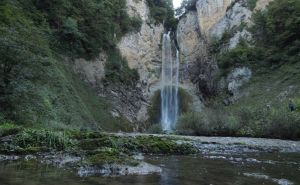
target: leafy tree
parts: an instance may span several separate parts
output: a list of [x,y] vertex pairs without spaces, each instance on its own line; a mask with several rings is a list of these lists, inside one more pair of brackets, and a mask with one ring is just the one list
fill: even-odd
[[196,7],[197,0],[183,0],[180,7],[175,10],[175,14],[176,16],[180,16],[184,14],[186,12],[191,11],[195,11],[197,10]]
[[175,31],[177,26],[177,21],[175,17],[174,16],[173,4],[171,0],[147,0],[148,5],[150,9],[150,14],[153,19],[154,19],[155,23],[162,23],[166,29],[167,30],[171,30]]
[[218,60],[222,68],[227,69],[235,65],[244,64],[246,63],[250,65],[258,66],[277,66],[284,63],[291,62],[299,62],[300,60],[300,10],[300,1],[296,0],[288,0],[284,1],[276,0],[269,4],[266,10],[255,12],[252,18],[253,24],[249,29],[253,36],[254,43],[241,44],[236,48],[226,53],[219,55]]

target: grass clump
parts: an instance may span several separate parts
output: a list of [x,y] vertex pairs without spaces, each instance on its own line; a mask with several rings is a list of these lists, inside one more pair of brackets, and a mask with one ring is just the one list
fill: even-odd
[[9,122],[5,122],[1,124],[0,125],[0,137],[2,137],[10,135],[14,135],[18,133],[22,130],[22,127],[21,127]]
[[40,130],[25,129],[25,130],[20,133],[16,135],[16,137],[13,142],[15,146],[18,146],[22,148],[34,148],[43,147],[60,151],[69,149],[75,145],[73,140],[70,139],[68,135],[64,132],[60,131]]

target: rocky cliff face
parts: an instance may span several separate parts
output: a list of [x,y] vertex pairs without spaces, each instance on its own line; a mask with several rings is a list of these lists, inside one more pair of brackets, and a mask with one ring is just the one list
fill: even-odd
[[258,0],[256,4],[255,10],[261,10],[265,9],[268,4],[274,0]]
[[152,24],[149,17],[149,9],[146,0],[142,0],[138,1],[134,0],[127,0],[127,7],[129,15],[134,16],[138,16],[142,18],[143,22],[140,32],[136,33],[129,33],[123,37],[119,43],[118,42],[118,47],[123,57],[127,59],[130,68],[133,68],[138,70],[140,77],[140,86],[142,93],[142,99],[144,100],[139,108],[136,112],[136,120],[143,121],[147,119],[147,108],[150,98],[157,89],[159,89],[159,81],[161,70],[161,42],[162,36],[164,32],[164,28],[162,24]]
[[198,21],[200,29],[202,34],[208,36],[210,33],[211,28],[221,19],[223,18],[225,14],[227,9],[233,1],[234,0],[198,0],[196,4],[197,11],[198,17]]
[[231,6],[223,17],[214,25],[212,27],[209,34],[210,37],[214,37],[221,38],[227,29],[228,30],[232,29],[232,28],[240,26],[242,22],[243,23],[248,24],[252,15],[252,12],[245,6],[247,6],[246,3],[248,3],[244,0],[239,0],[241,1],[237,1],[232,5]]
[[194,109],[199,110],[200,104],[200,99],[203,98],[203,94],[205,95],[212,94],[213,84],[211,79],[217,69],[216,63],[210,57],[208,51],[208,44],[205,36],[202,35],[198,21],[198,15],[196,11],[192,11],[185,14],[181,19],[178,25],[177,30],[177,40],[180,51],[181,57],[181,82],[185,87],[186,90],[192,92],[198,96],[198,100],[194,97]]
[[124,115],[130,122],[142,121],[147,119],[147,107],[152,93],[159,88],[159,82],[161,67],[161,40],[164,29],[163,25],[159,24],[158,25],[150,23],[149,13],[149,9],[145,0],[127,0],[127,11],[130,16],[133,17],[139,16],[143,22],[140,31],[126,34],[120,41],[117,46],[121,54],[128,62],[129,67],[133,69],[137,69],[140,76],[140,82],[134,87],[121,86],[102,82],[105,75],[105,65],[107,57],[105,53],[101,53],[98,58],[92,61],[87,61],[83,59],[80,59],[73,61],[72,65],[75,72],[79,74],[83,80],[92,85],[97,91],[99,95],[105,97],[112,102],[113,108],[112,115],[117,116]]
[[[106,62],[107,57],[105,53],[101,53],[97,59],[93,61],[88,61],[81,59],[73,61],[72,66],[74,70],[81,75],[82,79],[91,84],[97,91],[99,95],[107,98],[112,102],[114,109],[111,113],[115,116],[123,115],[133,122],[139,121],[143,121],[147,119],[147,108],[149,105],[150,99],[154,92],[160,88],[161,60],[161,40],[164,29],[162,24],[155,25],[151,23],[149,16],[149,9],[145,0],[127,0],[127,11],[130,16],[140,16],[143,22],[140,32],[135,32],[129,33],[123,37],[117,45],[122,56],[127,59],[129,67],[138,70],[140,77],[140,81],[135,87],[119,86],[107,83],[105,85],[102,80],[105,75],[104,67]],[[217,87],[215,77],[219,71],[214,57],[210,55],[209,46],[211,38],[220,38],[226,30],[238,27],[244,22],[249,24],[252,13],[245,5],[246,0],[198,0],[196,4],[196,11],[192,11],[188,12],[180,19],[177,30],[177,39],[181,54],[180,85],[183,88],[192,96],[194,109],[199,111],[202,106],[200,99],[215,93]],[[233,36],[226,47],[230,49],[235,48],[241,37],[252,37],[244,30],[239,30]],[[264,8],[271,0],[258,0],[256,10]],[[232,75],[225,80],[225,84],[226,88],[231,88],[231,82],[235,82],[234,75]],[[246,80],[241,82],[247,82],[249,75]],[[238,81],[239,88],[241,81]],[[234,88],[234,92],[238,91]]]
[[[233,33],[227,44],[223,46],[222,51],[235,48],[239,42],[240,38],[251,39],[250,33],[241,26],[244,24],[250,24],[253,11],[250,10],[247,0],[198,0],[196,3],[197,12],[193,11],[188,12],[183,16],[180,19],[177,31],[177,39],[181,54],[181,57],[183,65],[190,69],[185,74],[197,88],[198,92],[197,93],[206,96],[209,94],[213,94],[220,87],[214,80],[218,72],[218,70],[216,62],[209,52],[209,46],[211,41],[220,39],[224,33],[229,31]],[[229,80],[223,80],[228,91],[232,90],[232,84],[237,84],[231,82],[238,82],[238,86],[234,85],[234,94],[238,94],[238,88],[248,81],[251,76],[251,69],[247,69],[247,80],[242,80],[234,79],[235,76],[241,77],[241,75],[231,75],[238,71],[242,70],[237,69],[227,76]],[[258,0],[254,11],[264,9],[271,0]]]
[[190,63],[197,60],[199,53],[205,51],[205,42],[203,38],[201,37],[201,33],[200,28],[198,24],[198,19],[197,12],[193,11],[187,13],[184,17],[182,17],[178,25],[177,30],[177,41],[180,49],[181,59],[186,63]]
[[136,33],[129,33],[123,37],[119,43],[118,42],[118,47],[123,57],[127,59],[130,68],[134,68],[138,70],[141,80],[145,83],[149,84],[153,83],[154,79],[151,80],[151,78],[160,76],[154,73],[159,71],[159,63],[161,59],[161,50],[160,48],[162,35],[164,31],[164,27],[160,24],[156,25],[150,23],[149,16],[149,10],[146,3],[146,0],[137,1],[133,0],[128,0],[127,3],[128,12],[130,16],[137,16],[141,17],[143,21],[140,32]]

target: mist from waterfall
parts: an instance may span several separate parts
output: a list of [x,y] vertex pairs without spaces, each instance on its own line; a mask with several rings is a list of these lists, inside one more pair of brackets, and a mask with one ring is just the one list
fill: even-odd
[[162,129],[165,131],[169,131],[175,128],[175,126],[178,116],[179,105],[178,100],[178,96],[179,74],[179,51],[177,51],[176,56],[176,60],[173,60],[172,50],[172,46],[171,42],[170,33],[163,35],[162,58],[162,67],[161,90],[161,119]]

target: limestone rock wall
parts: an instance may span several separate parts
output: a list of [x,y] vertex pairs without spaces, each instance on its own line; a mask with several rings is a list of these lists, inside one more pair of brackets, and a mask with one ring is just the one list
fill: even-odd
[[188,63],[196,61],[199,54],[203,48],[204,42],[202,38],[200,33],[200,29],[198,23],[198,19],[197,12],[193,11],[191,11],[186,14],[180,21],[177,28],[177,41],[180,49],[181,59],[187,63]]
[[70,63],[75,72],[80,75],[83,80],[93,86],[99,95],[108,99],[112,104],[113,108],[112,115],[117,116],[117,117],[122,115],[132,122],[141,121],[146,119],[147,107],[152,92],[159,87],[159,82],[161,63],[161,50],[160,48],[162,35],[164,31],[163,25],[158,25],[150,24],[149,15],[149,9],[145,0],[126,0],[127,4],[127,11],[130,16],[133,17],[139,16],[143,22],[140,31],[129,33],[122,37],[117,46],[122,56],[127,59],[129,67],[133,69],[137,69],[139,73],[141,81],[134,87],[123,86],[106,83],[102,81],[105,76],[105,63],[107,57],[105,53],[101,53],[98,58],[92,61],[87,61],[83,59],[78,59]]
[[[247,4],[248,0],[198,0],[196,3],[197,12],[193,11],[188,12],[180,18],[177,30],[177,39],[181,54],[181,59],[184,70],[182,70],[184,79],[184,84],[192,83],[197,89],[199,96],[203,96],[214,93],[215,90],[219,90],[221,87],[215,84],[214,80],[218,72],[218,69],[216,61],[209,51],[209,45],[212,40],[219,39],[226,31],[233,30],[233,36],[229,40],[227,44],[223,46],[222,51],[235,48],[239,42],[240,38],[251,39],[251,34],[240,25],[245,24],[251,24],[251,17],[253,13],[249,8]],[[255,10],[264,9],[271,0],[258,0]],[[229,82],[225,82],[226,86],[228,86]],[[218,81],[217,84],[221,84]]]
[[230,6],[233,1],[234,0],[198,0],[196,4],[197,11],[198,15],[198,21],[200,29],[203,34],[208,36],[210,32],[210,30],[215,24],[219,22],[219,20],[223,18],[226,12],[228,7]]
[[258,0],[256,4],[256,6],[255,10],[261,10],[265,9],[268,4],[274,0]]
[[[105,53],[101,53],[98,58],[92,61],[87,61],[83,59],[72,61],[71,66],[82,78],[85,81],[93,86],[99,95],[105,97],[111,101],[113,106],[112,114],[115,116],[123,115],[133,122],[139,121],[143,121],[147,119],[147,108],[149,105],[149,101],[153,93],[160,88],[161,60],[161,41],[164,30],[163,25],[159,25],[151,24],[149,17],[149,9],[145,0],[126,0],[128,14],[133,17],[138,16],[142,18],[143,23],[139,32],[134,32],[126,34],[120,41],[117,46],[122,56],[127,59],[130,68],[138,69],[141,80],[135,87],[116,86],[112,84],[104,84],[102,80],[105,75],[105,63],[107,57]],[[180,86],[192,95],[195,110],[199,110],[203,106],[200,100],[205,93],[210,94],[215,87],[215,84],[213,80],[218,70],[214,57],[209,55],[209,43],[211,37],[220,37],[228,29],[239,26],[243,22],[249,22],[252,13],[244,4],[245,0],[198,0],[196,4],[197,11],[192,11],[187,13],[179,21],[177,32],[177,39],[181,54]],[[238,42],[240,37],[247,37],[248,33],[244,30],[238,32],[230,39],[229,48],[234,48]],[[255,10],[263,9],[271,0],[258,0]]]
[[180,50],[181,58],[181,71],[180,75],[181,77],[180,82],[184,88],[188,92],[194,92],[188,94],[193,94],[198,96],[198,98],[193,98],[193,106],[194,110],[200,111],[202,106],[203,95],[211,94],[213,88],[211,79],[217,69],[216,63],[210,58],[208,50],[208,43],[206,38],[201,32],[198,20],[198,13],[195,11],[190,11],[183,16],[180,20],[177,29],[177,42]]
[[159,89],[160,76],[161,72],[161,44],[162,36],[164,32],[164,28],[162,24],[155,25],[150,22],[149,15],[149,9],[146,0],[127,0],[127,6],[128,12],[130,16],[138,16],[142,18],[143,22],[140,32],[134,33],[129,33],[123,37],[117,46],[120,51],[122,56],[126,58],[130,67],[138,70],[140,77],[141,83],[140,83],[144,101],[138,111],[136,117],[138,121],[143,121],[147,119],[147,107],[151,97],[155,90]]
[[224,17],[217,22],[211,29],[209,35],[210,37],[214,37],[221,38],[227,29],[228,30],[232,29],[233,27],[237,27],[241,25],[241,23],[245,23],[248,24],[252,15],[252,11],[249,10],[246,6],[246,0],[238,0],[240,1],[236,1],[226,13]]

